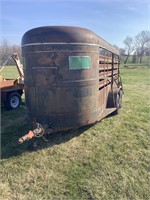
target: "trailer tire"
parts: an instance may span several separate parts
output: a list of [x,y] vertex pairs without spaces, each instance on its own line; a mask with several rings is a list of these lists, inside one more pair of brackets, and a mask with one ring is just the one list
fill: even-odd
[[13,93],[9,93],[7,96],[7,98],[5,102],[4,101],[4,105],[6,109],[6,110],[10,110],[15,109],[19,107],[20,107],[21,101],[21,95],[17,92],[11,92]]
[[122,108],[122,99],[123,93],[122,88],[119,92],[119,108]]
[[115,115],[118,115],[119,113],[119,111],[122,106],[122,96],[123,94],[121,89],[117,94],[116,97],[115,104],[116,110],[114,112]]

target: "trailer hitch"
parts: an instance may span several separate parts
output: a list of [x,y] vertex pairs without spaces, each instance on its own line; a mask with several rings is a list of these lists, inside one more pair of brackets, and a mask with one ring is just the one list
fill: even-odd
[[45,133],[45,131],[41,124],[37,123],[36,122],[36,127],[33,131],[31,130],[26,134],[20,138],[19,137],[18,143],[20,144],[24,142],[25,141],[32,139],[34,137],[42,137]]

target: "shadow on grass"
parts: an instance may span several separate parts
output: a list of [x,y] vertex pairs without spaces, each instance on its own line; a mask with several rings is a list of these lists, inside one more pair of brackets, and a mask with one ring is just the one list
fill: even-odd
[[[45,136],[46,142],[42,137],[38,138],[34,138],[29,141],[27,141],[22,144],[18,144],[17,142],[20,137],[27,133],[30,129],[29,124],[26,122],[24,113],[23,114],[23,118],[21,119],[19,124],[14,122],[16,117],[18,122],[19,119],[17,115],[21,110],[23,112],[22,108],[19,109],[15,111],[6,111],[2,109],[2,113],[3,117],[1,118],[7,118],[2,120],[6,121],[7,120],[10,124],[9,120],[12,122],[13,122],[10,126],[6,124],[2,125],[1,144],[1,159],[6,159],[14,156],[18,156],[24,153],[28,153],[46,148],[49,148],[57,144],[65,143],[75,137],[77,137],[92,126],[92,125],[85,126],[75,130],[66,131],[53,133]],[[7,114],[9,116],[13,115],[13,119],[9,119],[8,120]],[[7,126],[4,129],[3,126]]]
[[[45,137],[47,141],[44,141],[44,139],[40,137],[41,138],[34,138],[29,141],[27,141],[22,144],[18,144],[18,139],[24,135],[30,130],[30,126],[26,118],[27,114],[27,111],[23,103],[21,107],[21,108],[14,110],[10,111],[6,111],[2,106],[1,112],[2,120],[1,125],[2,123],[1,132],[1,159],[6,159],[14,156],[18,156],[24,153],[29,153],[38,150],[51,147],[57,144],[59,144],[67,142],[73,138],[79,136],[88,129],[94,125],[88,125],[75,130],[72,130],[60,132],[56,132],[45,136]],[[112,115],[110,115],[106,117],[111,117],[114,115],[110,114]]]

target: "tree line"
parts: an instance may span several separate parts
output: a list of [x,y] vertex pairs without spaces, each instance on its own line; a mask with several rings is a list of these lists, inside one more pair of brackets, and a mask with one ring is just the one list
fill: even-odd
[[[13,53],[17,53],[20,59],[21,59],[21,47],[18,45],[13,44],[15,45],[8,44],[10,43],[5,39],[0,43],[0,66],[2,66],[4,62],[5,62],[8,57],[9,56]],[[7,64],[8,65],[13,65],[15,64],[13,60],[14,59],[10,59]]]
[[[144,30],[146,31],[142,31],[139,33],[134,37],[127,36],[123,42],[124,46],[124,48],[120,48],[115,45],[113,46],[115,47],[119,50],[121,58],[125,58],[124,60],[124,64],[126,64],[130,56],[132,55],[132,63],[137,63],[135,62],[142,63],[142,60],[143,56],[150,56],[150,31]],[[2,66],[5,61],[9,55],[10,55],[13,53],[17,53],[20,59],[21,59],[21,47],[18,45],[10,45],[8,41],[7,40],[3,40],[0,44],[0,66]],[[14,65],[14,61],[13,60],[9,60],[8,65]]]
[[150,56],[150,31],[145,30],[147,31],[142,31],[139,33],[134,37],[127,36],[123,42],[124,44],[124,48],[120,48],[119,51],[120,51],[120,55],[125,57],[124,64],[126,64],[130,56],[132,55],[132,63],[142,63],[143,56]]

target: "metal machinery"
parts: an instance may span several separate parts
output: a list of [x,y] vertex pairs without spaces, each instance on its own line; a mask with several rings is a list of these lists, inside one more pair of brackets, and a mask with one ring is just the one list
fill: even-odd
[[18,56],[16,53],[13,53],[12,55],[8,57],[6,61],[3,64],[1,68],[0,66],[0,71],[1,73],[3,69],[10,59],[13,59],[15,62],[16,66],[18,70],[19,76],[17,79],[5,79],[4,77],[0,76],[0,82],[1,100],[1,104],[2,102],[7,110],[15,109],[19,107],[21,102],[21,97],[23,93],[24,85],[24,79],[23,68]]
[[117,114],[121,106],[122,92],[122,86],[119,69],[119,52],[112,46],[93,32],[84,28],[61,26],[50,26],[48,27],[41,27],[33,29],[25,33],[22,39],[22,50],[25,81],[26,90],[25,88],[26,103],[31,121],[36,125],[35,129],[23,137],[19,139],[20,143],[35,136],[39,136],[44,134],[58,131],[72,129],[95,123],[114,111]]

